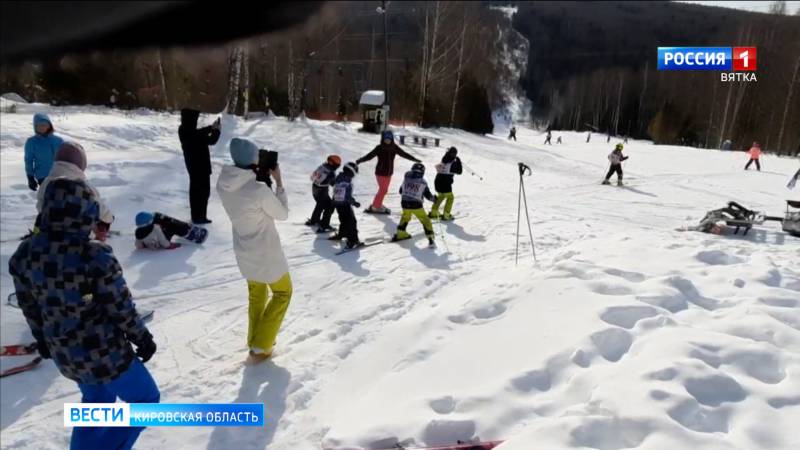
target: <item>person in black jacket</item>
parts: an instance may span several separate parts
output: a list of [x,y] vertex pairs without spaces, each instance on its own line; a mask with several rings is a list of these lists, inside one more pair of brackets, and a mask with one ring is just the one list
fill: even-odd
[[330,197],[330,186],[333,185],[336,178],[336,170],[341,166],[341,157],[337,155],[330,155],[325,162],[316,169],[310,176],[312,183],[312,194],[316,204],[310,219],[305,224],[308,226],[318,225],[318,233],[334,231],[330,224],[331,217],[335,207]]
[[454,147],[450,147],[442,158],[441,163],[436,165],[437,173],[434,182],[435,189],[437,193],[436,199],[428,216],[432,219],[438,219],[440,216],[438,210],[440,205],[444,200],[445,204],[441,219],[445,221],[453,220],[452,212],[452,208],[454,201],[454,195],[452,190],[452,186],[454,181],[454,176],[463,172],[461,161],[457,156],[457,149]]
[[331,240],[339,240],[346,239],[346,248],[350,249],[363,245],[358,236],[357,221],[352,208],[353,206],[360,207],[360,203],[354,199],[352,195],[353,189],[353,179],[358,172],[358,165],[353,162],[348,162],[335,180],[334,187],[333,203],[338,213],[340,223],[339,232],[329,238]]
[[218,118],[213,125],[197,129],[197,123],[200,112],[192,109],[182,109],[181,114],[181,124],[178,131],[187,170],[189,175],[190,185],[189,191],[192,222],[196,224],[207,224],[211,223],[207,216],[207,206],[210,193],[210,176],[212,172],[210,158],[209,145],[215,145],[220,136],[220,122]]
[[399,241],[409,239],[412,237],[406,230],[412,216],[415,216],[423,226],[431,248],[435,247],[433,226],[423,207],[423,198],[435,203],[437,199],[430,191],[427,183],[424,178],[425,168],[422,163],[416,163],[412,165],[412,169],[405,174],[404,181],[400,189],[401,199],[401,204],[403,212],[395,234],[392,238],[392,241]]

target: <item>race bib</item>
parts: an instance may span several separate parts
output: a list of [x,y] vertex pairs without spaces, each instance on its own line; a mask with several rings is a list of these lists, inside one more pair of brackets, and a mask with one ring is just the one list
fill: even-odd
[[424,193],[427,186],[423,181],[415,180],[406,180],[402,186],[403,196],[409,198],[420,201],[423,199]]
[[339,203],[343,203],[347,202],[347,188],[349,187],[349,183],[339,183],[335,185],[333,192],[333,201]]
[[313,172],[310,177],[312,182],[318,186],[324,186],[324,183],[328,177],[330,172],[328,169],[323,166],[321,166]]

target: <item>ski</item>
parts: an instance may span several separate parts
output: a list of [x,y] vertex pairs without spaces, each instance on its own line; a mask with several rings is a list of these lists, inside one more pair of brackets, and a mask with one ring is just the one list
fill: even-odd
[[37,352],[37,346],[36,342],[31,342],[33,343],[25,344],[7,345],[0,347],[0,356],[16,356],[33,354]]
[[339,251],[334,254],[339,255],[346,253],[363,248],[369,247],[381,244],[387,242],[385,239],[373,240],[360,242],[362,243],[352,248],[343,248]]
[[391,215],[391,210],[387,209],[384,211],[378,211],[368,208],[364,209],[363,212],[367,214],[380,215]]
[[30,370],[36,367],[42,360],[41,356],[36,358],[29,362],[25,364],[8,369],[0,373],[0,378],[16,374]]
[[138,314],[140,315],[140,316],[145,323],[150,321],[153,318],[154,314],[154,310],[144,310]]

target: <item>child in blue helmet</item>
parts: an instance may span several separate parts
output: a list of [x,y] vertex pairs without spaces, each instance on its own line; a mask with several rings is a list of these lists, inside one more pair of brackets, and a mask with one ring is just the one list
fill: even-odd
[[137,228],[135,233],[136,239],[136,248],[141,249],[149,249],[153,250],[162,249],[175,249],[181,244],[171,243],[172,236],[178,236],[201,245],[206,240],[207,236],[207,230],[203,228],[191,225],[187,223],[160,213],[141,212],[136,215],[135,220]]

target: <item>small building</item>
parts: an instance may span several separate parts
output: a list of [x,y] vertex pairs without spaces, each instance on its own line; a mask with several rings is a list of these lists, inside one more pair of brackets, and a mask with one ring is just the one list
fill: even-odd
[[363,92],[360,99],[359,104],[362,114],[362,130],[368,132],[379,133],[383,130],[383,126],[388,117],[388,105],[384,105],[385,99],[384,91],[373,90]]

